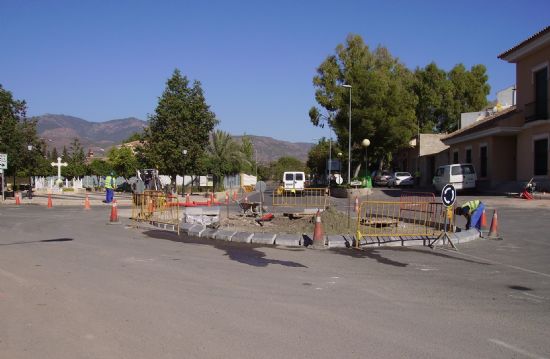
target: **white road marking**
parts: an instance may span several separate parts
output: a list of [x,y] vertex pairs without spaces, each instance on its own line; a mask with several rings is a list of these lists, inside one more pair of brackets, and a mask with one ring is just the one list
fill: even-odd
[[548,298],[540,296],[535,295],[527,292],[522,293],[527,296],[529,296],[535,298],[544,300],[548,299]]
[[331,277],[331,279],[339,279],[339,277],[338,276],[335,276]]
[[539,356],[538,354],[534,354],[522,349],[518,347],[502,341],[501,340],[489,338],[488,341],[503,347],[512,351],[530,358],[539,359],[550,359],[547,357]]
[[421,271],[436,271],[439,269],[433,268],[420,268]]
[[523,300],[534,303],[539,304],[543,302],[543,301],[536,299],[531,298],[519,295],[513,294],[509,294],[508,296],[512,298]]
[[503,263],[485,258],[459,252],[453,251],[446,249],[442,248],[439,250],[445,251],[467,257],[487,262],[493,264],[500,265],[511,268],[530,273],[535,274],[549,278],[550,278],[550,274],[540,272],[520,267],[508,264]]
[[17,283],[17,284],[21,286],[26,287],[29,285],[29,282],[25,279],[22,277],[16,275],[8,271],[4,270],[0,268],[0,275],[1,275],[10,279]]

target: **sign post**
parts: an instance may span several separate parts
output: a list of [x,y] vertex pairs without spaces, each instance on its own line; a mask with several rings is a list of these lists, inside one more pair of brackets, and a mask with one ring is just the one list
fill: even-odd
[[429,242],[429,247],[432,248],[434,243],[442,239],[444,244],[446,239],[453,249],[457,250],[456,246],[452,242],[447,232],[450,217],[448,212],[451,212],[452,217],[452,209],[454,204],[456,200],[456,191],[455,187],[451,184],[446,184],[443,188],[441,192],[441,199],[444,206],[446,207],[444,223],[444,232],[430,243]]
[[2,193],[2,201],[5,201],[5,184],[4,172],[8,167],[7,168],[8,162],[8,157],[6,153],[0,153],[0,166],[1,180],[1,184],[0,189]]

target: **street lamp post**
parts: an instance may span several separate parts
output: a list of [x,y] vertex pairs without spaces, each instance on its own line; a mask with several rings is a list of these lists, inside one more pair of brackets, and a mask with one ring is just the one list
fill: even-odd
[[328,173],[328,186],[329,188],[331,184],[332,172],[332,161],[331,157],[332,153],[332,139],[330,136],[329,141],[329,154]]
[[184,156],[183,171],[182,188],[182,196],[185,196],[185,165],[186,163],[185,158],[187,154],[187,149],[183,149],[182,152],[183,158]]
[[368,176],[368,148],[370,145],[370,140],[368,139],[363,139],[362,144],[362,145],[365,149],[365,163],[366,165],[365,172],[366,175],[365,180]]
[[352,183],[351,182],[351,122],[352,110],[351,106],[352,96],[352,86],[348,84],[343,84],[342,87],[349,88],[349,116],[348,137],[348,184]]
[[27,197],[28,199],[32,199],[32,164],[33,166],[32,159],[32,153],[33,147],[30,143],[27,147],[29,155],[29,161],[30,165],[29,174],[29,188],[27,192]]

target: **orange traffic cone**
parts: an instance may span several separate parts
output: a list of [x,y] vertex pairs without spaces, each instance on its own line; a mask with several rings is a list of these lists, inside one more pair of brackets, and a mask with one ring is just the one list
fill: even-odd
[[52,208],[53,206],[51,195],[52,194],[48,194],[48,197],[47,208]]
[[493,215],[491,223],[491,225],[488,237],[486,238],[492,239],[496,239],[500,240],[503,238],[498,235],[498,218],[497,211],[495,208]]
[[20,197],[20,192],[15,192],[15,203],[16,205],[20,205],[21,204]]
[[316,248],[324,248],[325,246],[324,233],[321,221],[321,218],[320,211],[318,210],[315,217],[315,224],[313,238],[313,246]]
[[357,214],[359,211],[359,202],[358,197],[355,197],[355,205],[354,210]]
[[229,194],[230,193],[226,192],[225,197],[225,204],[228,205],[229,205]]
[[84,209],[90,209],[90,202],[88,194],[86,192],[86,196],[84,204]]
[[520,197],[521,197],[527,200],[532,200],[535,198],[526,190],[525,190],[521,193]]
[[487,232],[487,220],[486,218],[485,207],[482,212],[481,218],[480,221],[480,230],[482,233],[482,234]]
[[117,223],[118,221],[117,203],[116,200],[113,200],[111,208],[110,221],[112,223]]

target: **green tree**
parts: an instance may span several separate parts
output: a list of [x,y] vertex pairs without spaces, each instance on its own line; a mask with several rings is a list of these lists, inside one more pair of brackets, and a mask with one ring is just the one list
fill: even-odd
[[24,144],[22,125],[26,118],[26,105],[25,101],[15,100],[10,91],[5,90],[0,84],[0,153],[6,153],[8,157],[8,167],[5,172],[6,176],[13,175],[15,184],[15,175],[17,170],[21,168],[24,162],[23,154]]
[[443,132],[449,132],[459,129],[460,114],[464,112],[473,112],[482,110],[487,104],[487,97],[490,91],[490,85],[487,83],[488,77],[485,66],[480,64],[472,66],[468,72],[463,64],[457,64],[448,74],[449,81],[452,83],[453,96],[449,107],[450,111],[446,120],[440,124],[439,129]]
[[306,168],[304,164],[299,160],[293,157],[289,156],[285,156],[280,158],[276,161],[270,164],[270,179],[278,181],[282,180],[283,173],[286,171],[304,171],[305,173]]
[[137,159],[134,153],[131,148],[123,145],[119,148],[115,147],[111,148],[108,154],[108,158],[110,165],[117,175],[122,176],[128,178],[136,174],[136,170],[140,167]]
[[70,160],[70,156],[68,151],[65,145],[64,144],[61,156],[62,160],[63,161],[68,162]]
[[[319,176],[321,176],[328,172],[327,164],[330,157],[334,161],[336,158],[336,154],[341,151],[335,143],[330,144],[330,141],[325,138],[321,138],[316,145],[313,146],[308,153],[308,158],[306,164],[307,168],[309,169],[310,173]],[[332,150],[332,154],[333,155],[329,156],[329,150]]]
[[[348,148],[350,90],[341,85],[347,84],[352,86],[351,97],[352,110],[351,123],[352,161],[359,165],[362,161],[364,151],[359,144],[365,138],[370,139],[369,155],[384,161],[396,150],[405,146],[417,129],[415,111],[417,99],[413,91],[414,75],[397,59],[392,57],[388,50],[380,46],[372,52],[359,35],[348,35],[345,44],[339,44],[336,49],[336,54],[328,57],[321,63],[313,80],[316,89],[315,98],[319,105],[335,115],[328,124],[336,134],[341,148]],[[310,119],[313,124],[319,126],[319,109],[310,109]]]
[[59,154],[56,147],[55,146],[51,152],[51,156],[49,157],[51,161],[57,161],[57,159],[59,156]]
[[214,132],[208,148],[208,168],[214,177],[214,187],[217,189],[221,189],[221,185],[223,182],[223,178],[226,174],[239,172],[243,164],[247,162],[244,154],[239,146],[228,133],[218,130]]
[[143,139],[143,133],[140,133],[136,132],[131,135],[125,140],[122,141],[122,143],[127,143],[137,141],[142,141]]
[[251,174],[255,172],[254,170],[257,166],[255,159],[255,152],[254,145],[250,137],[246,134],[242,136],[240,150],[244,157],[245,161],[242,161],[240,171],[245,172],[243,173]]
[[[209,135],[218,121],[206,102],[200,82],[196,81],[190,87],[187,77],[181,75],[180,71],[176,69],[171,77],[166,83],[166,87],[160,99],[153,115],[149,117],[149,125],[144,134],[144,146],[140,151],[142,156],[150,167],[158,168],[161,173],[171,176],[174,189],[176,174],[189,173],[200,173],[201,167],[204,163],[205,151],[209,142]],[[187,150],[187,155],[183,155],[183,150]]]
[[415,71],[415,81],[413,89],[418,98],[418,103],[416,107],[416,114],[420,133],[432,133],[437,131],[441,128],[443,123],[449,122],[449,109],[453,96],[453,91],[452,84],[449,80],[445,71],[439,68],[432,62],[424,68],[417,68]]
[[113,168],[109,162],[99,159],[93,159],[87,168],[87,174],[90,175],[103,176],[107,176],[112,170],[113,172]]
[[86,173],[86,159],[83,148],[80,143],[79,138],[74,138],[70,145],[70,156],[65,146],[64,149],[64,160],[67,161],[68,165],[64,172],[65,172],[66,176],[70,178],[84,176]]

